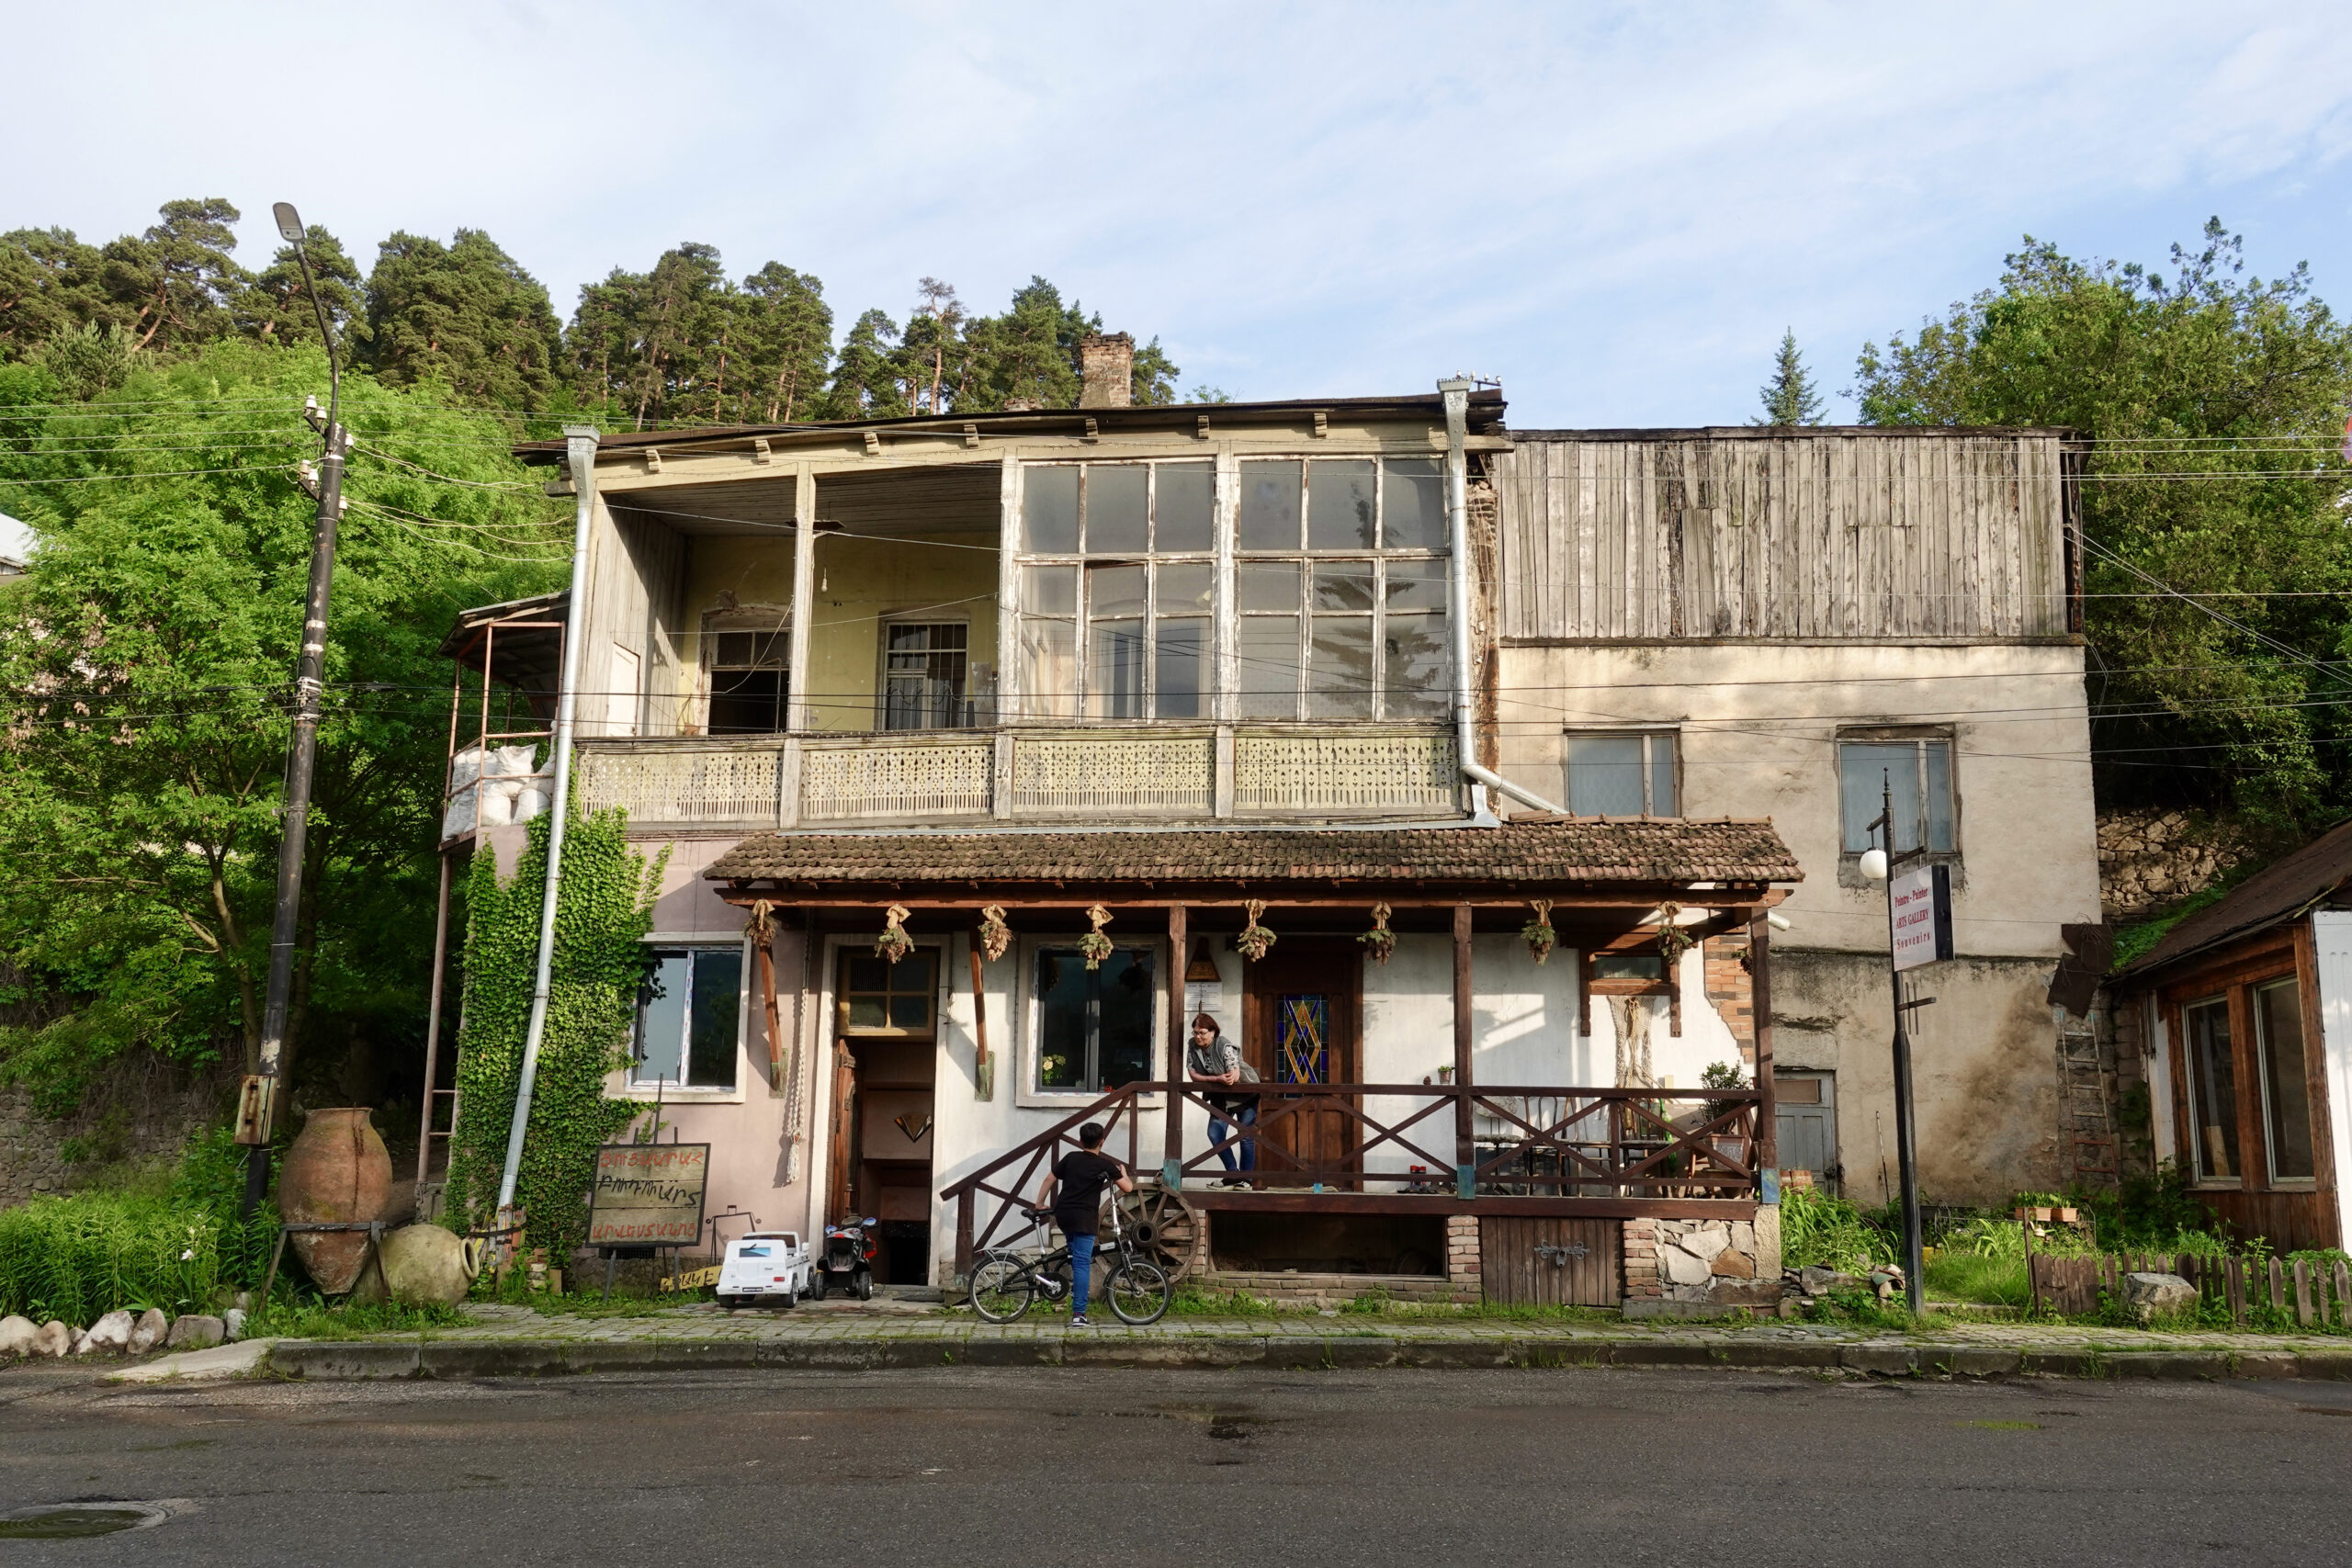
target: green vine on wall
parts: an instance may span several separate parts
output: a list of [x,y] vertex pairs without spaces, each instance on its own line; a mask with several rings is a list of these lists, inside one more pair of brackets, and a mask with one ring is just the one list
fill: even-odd
[[[613,1140],[644,1108],[605,1096],[605,1077],[626,1061],[638,997],[649,970],[648,933],[668,851],[651,863],[627,844],[625,814],[617,809],[571,819],[565,839],[548,1011],[515,1198],[527,1213],[530,1241],[563,1259],[584,1236],[596,1147]],[[468,874],[464,994],[458,1074],[459,1116],[450,1153],[447,1213],[453,1223],[484,1224],[495,1205],[516,1094],[535,977],[549,816],[530,822],[528,843],[511,881],[499,881],[494,854],[477,852]]]

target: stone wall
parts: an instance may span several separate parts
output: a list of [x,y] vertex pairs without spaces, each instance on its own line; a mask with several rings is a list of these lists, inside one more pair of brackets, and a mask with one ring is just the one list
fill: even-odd
[[16,1206],[37,1195],[72,1190],[98,1170],[175,1158],[192,1133],[224,1118],[234,1077],[219,1071],[189,1076],[144,1053],[134,1053],[111,1065],[85,1094],[83,1109],[62,1121],[41,1115],[24,1089],[0,1087],[0,1208]]
[[2125,923],[2158,915],[2213,886],[2233,869],[2262,852],[2258,844],[2242,829],[2198,812],[2141,808],[2105,812],[2098,820],[2102,909],[2109,919]]
[[1778,1209],[1764,1205],[1754,1221],[1635,1219],[1623,1222],[1626,1316],[1706,1316],[1745,1308],[1776,1306],[1780,1296],[1781,1246]]

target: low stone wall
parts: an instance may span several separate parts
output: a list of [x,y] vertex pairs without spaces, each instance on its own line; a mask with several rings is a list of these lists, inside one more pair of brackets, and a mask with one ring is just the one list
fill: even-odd
[[2234,868],[2261,852],[2261,847],[2234,827],[2197,813],[2175,810],[2129,809],[2102,814],[2097,825],[2100,865],[2102,909],[2110,920],[2128,922],[2155,916],[2214,885]]
[[1778,1208],[1760,1205],[1753,1221],[1634,1219],[1624,1222],[1625,1313],[1629,1315],[1702,1315],[1716,1311],[1777,1305],[1781,1293],[1781,1243]]

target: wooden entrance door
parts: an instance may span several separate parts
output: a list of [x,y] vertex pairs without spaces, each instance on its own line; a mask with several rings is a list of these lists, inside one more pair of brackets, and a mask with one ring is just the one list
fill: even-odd
[[[1286,937],[1265,959],[1248,964],[1243,1049],[1266,1088],[1360,1082],[1359,1027],[1362,950],[1358,944]],[[1298,1168],[1348,1164],[1358,1144],[1358,1124],[1342,1111],[1294,1109],[1298,1102],[1270,1094],[1262,1101],[1257,1168],[1271,1186],[1305,1186],[1315,1178]]]

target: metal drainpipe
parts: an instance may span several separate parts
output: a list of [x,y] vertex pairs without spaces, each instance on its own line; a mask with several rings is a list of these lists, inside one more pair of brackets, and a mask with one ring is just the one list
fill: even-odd
[[567,457],[577,499],[571,588],[567,609],[552,765],[554,780],[535,980],[515,1103],[496,1206],[503,1220],[514,1202],[548,1004],[561,859],[568,809],[569,780],[587,587],[586,570],[595,496],[594,466],[600,434],[596,428],[566,426]]
[[1451,564],[1449,575],[1449,604],[1454,669],[1454,711],[1459,764],[1473,781],[1469,786],[1473,819],[1493,821],[1484,785],[1476,780],[1473,688],[1474,678],[1470,608],[1470,552],[1466,509],[1466,404],[1475,381],[1458,375],[1436,384],[1442,393],[1447,436],[1447,500]]

